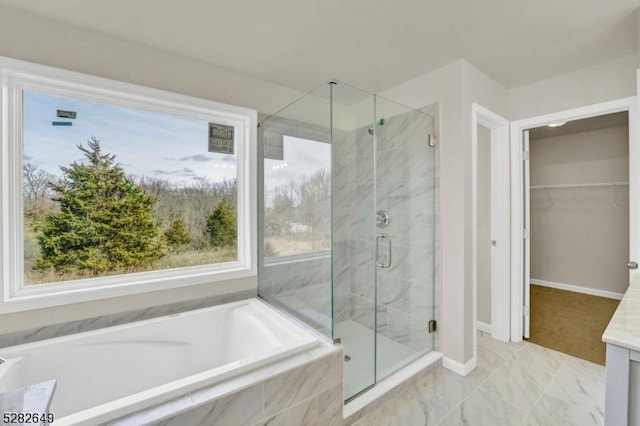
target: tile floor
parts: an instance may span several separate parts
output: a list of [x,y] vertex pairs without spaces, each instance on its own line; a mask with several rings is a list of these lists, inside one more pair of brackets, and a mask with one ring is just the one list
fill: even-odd
[[462,377],[441,367],[405,389],[392,399],[354,424],[360,426],[394,425],[401,426],[424,425],[488,425],[573,426],[603,425],[605,373],[605,367],[527,342],[515,343],[505,343],[494,340],[487,334],[480,332],[478,338],[478,367],[466,377]]

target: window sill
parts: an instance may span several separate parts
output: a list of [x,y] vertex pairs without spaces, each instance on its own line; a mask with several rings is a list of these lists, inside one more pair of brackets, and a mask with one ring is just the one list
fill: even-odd
[[206,284],[216,288],[211,294],[213,296],[227,293],[254,289],[255,285],[251,283],[238,287],[237,281],[232,289],[228,287],[229,281],[241,278],[256,277],[255,271],[237,262],[231,262],[213,266],[195,267],[177,270],[167,270],[132,274],[86,280],[81,280],[50,284],[33,285],[28,288],[23,288],[6,298],[0,306],[0,314],[4,314],[98,300]]

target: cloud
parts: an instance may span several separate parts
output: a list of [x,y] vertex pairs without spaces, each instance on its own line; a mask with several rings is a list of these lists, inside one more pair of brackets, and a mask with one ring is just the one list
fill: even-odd
[[28,155],[24,155],[23,158],[24,161],[30,161],[34,158],[33,157]]
[[195,155],[180,158],[179,160],[182,161],[190,161],[203,162],[214,161],[214,159],[205,155],[199,154]]
[[182,168],[184,169],[172,170],[164,170],[158,169],[153,171],[154,174],[159,175],[172,176],[189,177],[193,177],[198,175],[192,169],[188,168]]
[[225,162],[229,162],[234,163],[236,162],[236,158],[234,156],[230,155],[227,155],[223,157],[222,161]]

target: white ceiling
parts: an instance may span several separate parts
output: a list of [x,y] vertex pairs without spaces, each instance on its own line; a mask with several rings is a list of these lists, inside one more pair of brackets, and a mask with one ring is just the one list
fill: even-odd
[[28,0],[0,0],[2,4],[251,75],[295,89],[307,91],[332,78],[351,83],[373,92],[380,92],[460,58],[466,59],[506,86],[513,87],[636,52],[639,48],[638,0],[293,0],[187,0],[76,0],[54,1]]

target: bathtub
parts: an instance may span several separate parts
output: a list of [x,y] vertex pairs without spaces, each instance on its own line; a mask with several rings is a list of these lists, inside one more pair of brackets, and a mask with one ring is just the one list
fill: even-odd
[[51,403],[51,412],[56,415],[55,425],[100,424],[154,406],[312,348],[320,343],[319,338],[256,298],[227,304],[43,341],[0,349],[0,357],[7,359],[0,367],[0,392],[53,378],[57,380],[57,387]]

